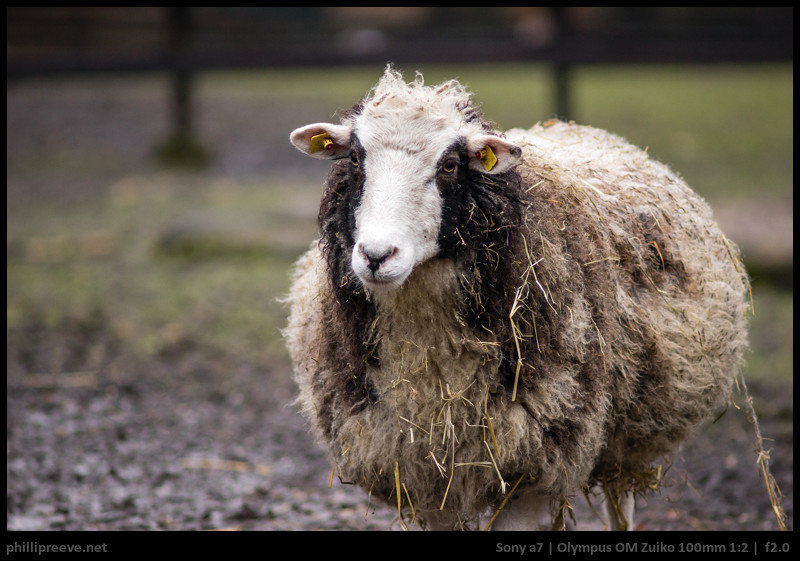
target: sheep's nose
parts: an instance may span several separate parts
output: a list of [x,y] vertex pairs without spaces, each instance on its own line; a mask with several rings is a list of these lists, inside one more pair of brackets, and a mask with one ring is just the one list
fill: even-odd
[[364,258],[370,271],[375,274],[382,264],[398,252],[398,248],[395,246],[367,247],[363,244],[359,244],[358,249],[359,254]]

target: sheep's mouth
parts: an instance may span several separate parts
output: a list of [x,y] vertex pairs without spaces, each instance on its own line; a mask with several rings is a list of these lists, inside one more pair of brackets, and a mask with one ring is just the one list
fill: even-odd
[[368,276],[359,276],[359,278],[365,287],[373,291],[387,291],[399,288],[405,282],[405,276],[399,278],[392,276],[387,276],[373,273]]

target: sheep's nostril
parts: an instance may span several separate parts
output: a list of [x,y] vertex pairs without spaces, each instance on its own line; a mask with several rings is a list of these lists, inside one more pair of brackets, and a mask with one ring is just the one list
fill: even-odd
[[365,248],[363,244],[360,244],[358,249],[359,253],[366,261],[368,267],[373,274],[374,275],[384,262],[398,252],[398,248],[394,246],[379,248]]

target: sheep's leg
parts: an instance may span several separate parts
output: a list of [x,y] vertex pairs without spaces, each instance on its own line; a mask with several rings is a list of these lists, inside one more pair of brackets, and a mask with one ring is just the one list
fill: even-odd
[[520,495],[511,500],[497,514],[489,529],[496,531],[536,531],[542,529],[543,516],[548,513],[549,499],[533,492],[529,492]]
[[429,512],[424,515],[425,525],[426,528],[433,531],[451,531],[460,529],[457,517],[447,512],[443,512]]
[[604,507],[608,529],[614,531],[624,531],[633,529],[633,519],[635,507],[635,497],[633,492],[629,491],[618,493],[609,489],[603,489],[606,496]]

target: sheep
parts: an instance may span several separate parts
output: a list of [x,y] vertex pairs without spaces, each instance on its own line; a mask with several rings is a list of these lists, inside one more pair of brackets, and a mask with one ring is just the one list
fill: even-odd
[[658,461],[665,459],[702,424],[725,409],[747,345],[748,280],[735,245],[724,237],[707,204],[676,174],[621,138],[603,130],[555,120],[502,133],[486,120],[458,80],[427,87],[421,74],[410,84],[389,64],[376,86],[335,124],[315,123],[292,131],[290,143],[311,157],[333,160],[319,210],[320,237],[296,263],[288,301],[290,309],[285,335],[299,392],[297,402],[317,439],[328,448],[338,477],[397,507],[399,520],[434,529],[514,529],[563,528],[570,496],[603,490],[608,529],[632,529],[635,496],[659,485]]

